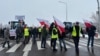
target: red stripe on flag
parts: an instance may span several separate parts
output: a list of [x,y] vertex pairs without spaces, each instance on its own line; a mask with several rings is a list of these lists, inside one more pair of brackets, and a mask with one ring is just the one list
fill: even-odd
[[42,25],[46,25],[46,29],[47,27],[49,30],[50,25],[48,21],[43,19],[37,19],[40,23],[42,27]]
[[87,20],[84,20],[84,23],[87,28],[91,27],[91,23]]
[[64,24],[60,21],[54,17],[53,16],[54,20],[54,21],[57,26],[57,27],[62,35],[63,32],[65,32]]
[[46,24],[44,22],[40,22],[41,26],[42,25]]

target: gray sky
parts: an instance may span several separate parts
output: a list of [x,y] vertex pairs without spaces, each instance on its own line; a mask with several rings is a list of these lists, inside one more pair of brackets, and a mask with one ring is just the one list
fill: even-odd
[[62,3],[57,2],[60,1],[62,1],[67,3],[67,17],[68,21],[73,21],[71,22],[80,21],[82,22],[83,19],[82,18],[86,19],[90,19],[89,17],[93,14],[91,13],[95,13],[97,10],[97,4],[96,0],[0,0],[0,8],[1,6],[0,11],[0,23],[5,24],[7,24],[9,20],[10,21],[15,20],[15,16],[18,15],[25,15],[25,20],[26,24],[31,25],[37,25],[40,23],[35,19],[38,18],[45,19],[50,21],[51,23],[53,20],[53,16],[57,17],[58,19],[62,21],[66,21],[66,5]]

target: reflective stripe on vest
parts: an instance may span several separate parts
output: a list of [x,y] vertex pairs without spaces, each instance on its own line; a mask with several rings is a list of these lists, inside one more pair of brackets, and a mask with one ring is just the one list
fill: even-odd
[[53,32],[53,30],[56,30],[56,32],[58,32],[57,29],[55,28],[53,28],[52,33],[52,37],[53,39],[58,38],[58,34],[54,35]]
[[30,29],[26,28],[24,30],[24,36],[29,36],[29,30]]
[[[76,37],[77,33],[76,32],[75,26],[73,27],[72,36],[75,37]],[[80,37],[81,28],[79,26],[79,35]]]

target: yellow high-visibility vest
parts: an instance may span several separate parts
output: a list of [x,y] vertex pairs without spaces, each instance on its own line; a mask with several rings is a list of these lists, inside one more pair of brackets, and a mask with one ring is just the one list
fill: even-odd
[[53,28],[52,33],[52,39],[58,38],[58,34],[54,35],[56,34],[53,34],[53,30],[56,30],[54,31],[58,32],[56,28]]
[[[73,27],[72,36],[75,37],[76,37],[77,33],[76,32],[75,26]],[[80,37],[81,28],[80,26],[79,29],[79,35]]]
[[38,31],[41,32],[42,32],[42,28],[39,28]]
[[24,30],[24,36],[29,36],[29,30],[30,29],[26,28]]

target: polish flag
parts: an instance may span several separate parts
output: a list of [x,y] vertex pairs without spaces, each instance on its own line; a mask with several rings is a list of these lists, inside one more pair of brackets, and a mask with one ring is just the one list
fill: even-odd
[[40,22],[41,26],[46,25],[47,28],[51,27],[50,26],[50,24],[48,20],[40,19],[36,19]]
[[47,28],[51,27],[50,26],[50,24],[48,20],[44,20],[44,22]]
[[83,20],[85,25],[87,28],[91,27],[91,22],[87,20]]
[[37,19],[41,25],[44,25],[45,23],[43,19]]
[[56,24],[61,34],[64,32],[65,32],[65,25],[59,20],[53,16],[55,24]]

